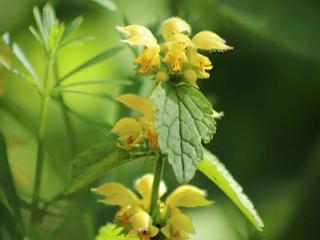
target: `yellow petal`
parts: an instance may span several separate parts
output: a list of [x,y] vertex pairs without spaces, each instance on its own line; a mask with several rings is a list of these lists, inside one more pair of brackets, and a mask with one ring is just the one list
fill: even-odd
[[[186,239],[182,237],[187,237],[187,233],[195,233],[192,221],[187,215],[180,213],[175,215],[174,215],[167,221],[167,225],[161,229],[161,230],[165,236],[169,239],[173,239],[173,237],[176,237],[176,239]],[[182,238],[177,238],[180,237]]]
[[214,51],[224,51],[233,49],[233,48],[225,44],[225,40],[223,39],[215,33],[214,33],[210,31],[202,31],[198,33],[192,38],[192,41],[195,47],[199,49]]
[[[136,180],[135,185],[135,187],[140,194],[143,198],[142,204],[144,205],[145,209],[149,210],[148,209],[151,199],[152,188],[153,182],[154,177],[153,174],[147,174]],[[164,182],[162,181],[161,180],[159,191],[159,199],[166,191],[166,186]]]
[[146,74],[152,71],[159,66],[161,62],[160,59],[159,51],[160,53],[160,46],[156,45],[156,46],[151,47],[143,50],[136,60],[135,58],[135,60],[134,63],[139,65],[139,73],[144,74]]
[[152,113],[156,110],[155,109],[153,102],[148,98],[139,96],[135,94],[124,94],[117,97],[116,96],[116,100],[120,102],[126,106],[140,113],[145,114]]
[[145,239],[149,239],[149,238],[154,236],[158,234],[159,229],[152,225],[152,219],[149,215],[149,214],[144,211],[140,209],[130,220],[132,226],[132,230],[128,233],[131,235],[141,237],[145,237]]
[[151,47],[157,45],[157,42],[150,30],[149,31],[146,27],[139,25],[128,25],[130,26],[122,27],[117,27],[117,30],[122,33],[126,35],[129,39],[124,41],[131,45],[138,46],[144,46]]
[[180,207],[193,207],[204,206],[209,205],[213,203],[212,201],[209,201],[205,198],[206,192],[196,187],[189,185],[185,185],[179,187],[172,192],[166,200],[166,202],[171,208]]
[[124,144],[134,144],[141,134],[141,127],[139,123],[136,119],[127,117],[121,119],[117,122],[116,123],[111,131],[112,132],[119,135],[119,140]]
[[92,189],[92,191],[105,197],[101,202],[110,205],[124,206],[131,205],[135,205],[139,203],[139,200],[135,194],[124,186],[118,183],[107,183],[97,187],[99,188]]
[[190,39],[187,35],[179,33],[174,35],[171,38],[170,42],[173,42],[183,44],[184,46],[185,47],[193,45],[192,41]]
[[182,18],[172,17],[163,22],[161,28],[161,32],[163,36],[163,37],[166,41],[170,41],[173,35],[177,34],[178,33],[184,33],[188,34],[191,32],[191,28],[188,23],[181,19]]

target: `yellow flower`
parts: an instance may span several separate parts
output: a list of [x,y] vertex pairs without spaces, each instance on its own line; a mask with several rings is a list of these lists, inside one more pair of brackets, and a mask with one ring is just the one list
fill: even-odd
[[184,214],[180,213],[173,216],[170,219],[169,218],[165,227],[161,228],[161,232],[164,234],[167,239],[172,240],[185,240],[189,239],[189,234],[193,234],[194,232],[194,228],[191,219],[187,216]]
[[161,32],[163,36],[163,37],[166,41],[170,41],[174,35],[181,33],[190,34],[191,30],[191,28],[188,23],[183,20],[183,19],[177,17],[173,17],[164,21],[161,26]]
[[209,31],[202,31],[198,33],[192,38],[192,44],[193,42],[195,48],[198,49],[200,49],[212,51],[222,51],[230,50],[234,49],[230,46],[226,45],[226,41],[220,37],[220,36],[213,32]]
[[206,192],[194,186],[190,185],[184,185],[177,188],[168,196],[166,200],[166,204],[169,205],[172,211],[179,207],[189,207],[189,208],[209,205],[213,203],[212,201],[208,201],[205,197],[206,196]]
[[122,27],[116,27],[119,32],[124,34],[124,35],[129,38],[127,40],[123,40],[123,42],[130,44],[128,45],[137,46],[145,46],[148,48],[150,48],[157,45],[157,41],[153,35],[150,30],[143,26],[139,25],[128,25],[130,26]]
[[150,30],[149,30],[143,26],[139,25],[131,25],[124,27],[116,27],[121,33],[125,34],[128,38],[127,40],[123,40],[123,42],[127,43],[132,46],[142,46],[147,47],[142,52],[138,58],[133,62],[140,66],[139,73],[143,74],[150,73],[154,69],[156,70],[160,65],[161,62],[159,54],[160,50],[160,46],[158,44],[156,39],[153,35]]
[[130,221],[132,228],[129,233],[129,235],[139,237],[139,239],[144,240],[148,240],[152,237],[156,236],[158,234],[159,230],[158,228],[152,225],[152,218],[144,211],[140,209],[135,215],[133,215]]
[[[131,206],[131,210],[137,207],[143,209],[148,212],[151,199],[151,196],[153,180],[154,176],[151,174],[147,174],[136,180],[135,185],[134,183],[135,188],[138,192],[142,198],[139,197],[129,189],[121,184],[117,183],[107,183],[100,186],[98,188],[92,189],[92,191],[105,197],[99,201],[107,205],[115,205],[123,207],[122,212],[125,210],[129,210],[127,206]],[[159,198],[166,192],[166,186],[164,182],[161,182],[159,192]]]
[[119,146],[125,149],[131,149],[145,139],[148,140],[148,147],[151,149],[158,149],[158,135],[155,130],[155,126],[154,125],[155,119],[154,115],[155,109],[153,102],[148,98],[141,97],[137,95],[133,94],[126,94],[119,96],[115,99],[131,109],[142,114],[142,116],[138,119],[126,117],[119,120],[115,125],[111,131],[119,136],[118,139],[120,143]]
[[[108,205],[114,205],[121,206],[115,217],[115,221],[120,224],[131,233],[130,234],[146,240],[156,235],[159,230],[152,225],[152,219],[148,214],[150,206],[154,176],[151,174],[146,174],[135,181],[134,186],[139,194],[139,196],[119,183],[107,183],[100,186],[92,191],[101,195],[105,198],[99,201]],[[165,202],[161,202],[161,197],[166,193],[166,186],[164,182],[160,182],[158,205],[160,209],[160,214],[156,218],[157,224],[164,226],[161,230],[169,240],[181,240],[188,239],[188,234],[194,233],[193,226],[190,218],[181,212],[180,207],[191,207],[206,206],[212,204],[212,201],[210,201],[205,198],[206,192],[192,185],[184,185],[177,188],[168,196]]]

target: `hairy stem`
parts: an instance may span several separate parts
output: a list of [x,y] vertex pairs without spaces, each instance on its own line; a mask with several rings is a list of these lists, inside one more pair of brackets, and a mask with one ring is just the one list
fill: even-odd
[[49,97],[48,96],[47,89],[49,76],[50,74],[51,62],[50,58],[46,55],[46,66],[44,78],[44,84],[43,91],[41,95],[40,115],[39,119],[39,123],[37,135],[38,146],[37,150],[36,167],[34,186],[32,198],[32,206],[31,211],[30,222],[33,223],[37,222],[38,218],[39,208],[39,204],[41,184],[41,179],[44,162],[45,155],[44,144],[44,138],[45,130],[47,115],[47,109]]
[[157,161],[156,159],[154,170],[154,179],[152,188],[152,192],[150,205],[149,214],[152,216],[157,208],[157,206],[159,198],[159,191],[160,185],[162,178],[165,163],[165,159],[160,155],[158,159]]

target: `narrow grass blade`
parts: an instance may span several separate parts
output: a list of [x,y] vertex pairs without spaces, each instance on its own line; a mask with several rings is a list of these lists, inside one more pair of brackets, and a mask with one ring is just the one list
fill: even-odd
[[92,58],[81,64],[77,67],[66,74],[58,81],[61,82],[78,72],[86,68],[90,67],[103,61],[111,57],[119,52],[124,49],[124,46],[117,46],[112,48],[111,48],[101,53],[100,53]]

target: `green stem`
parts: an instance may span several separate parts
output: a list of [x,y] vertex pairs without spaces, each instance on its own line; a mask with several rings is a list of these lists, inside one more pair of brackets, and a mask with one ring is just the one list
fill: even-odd
[[160,155],[158,159],[155,163],[154,172],[154,179],[152,188],[152,192],[150,205],[149,214],[152,216],[157,208],[159,197],[159,191],[160,185],[162,178],[165,163],[165,159]]
[[[65,103],[64,96],[61,94],[63,93],[57,93],[57,98],[60,103],[62,113],[67,133],[70,143],[72,154],[72,158],[74,158],[76,156],[77,152],[77,146],[74,128],[73,128],[72,124],[68,111],[65,107]],[[54,64],[54,75],[56,83],[58,83],[59,77],[59,75],[57,63],[57,58]]]
[[36,164],[36,169],[34,185],[33,193],[32,198],[32,205],[30,218],[30,222],[33,223],[37,222],[39,213],[39,204],[41,184],[41,179],[44,162],[45,155],[44,144],[44,138],[47,115],[48,100],[49,100],[47,91],[50,72],[51,66],[51,61],[50,57],[46,54],[45,62],[46,66],[45,70],[44,79],[43,91],[41,95],[41,103],[40,110],[39,125],[37,135],[38,146]]

